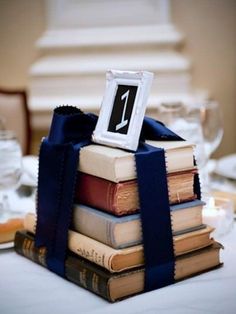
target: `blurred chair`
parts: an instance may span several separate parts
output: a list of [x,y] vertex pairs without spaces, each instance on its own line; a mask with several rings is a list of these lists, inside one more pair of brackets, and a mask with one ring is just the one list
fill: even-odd
[[30,153],[30,142],[31,138],[30,119],[29,110],[27,104],[27,96],[25,90],[6,90],[0,88],[0,117],[2,117],[5,125],[5,128],[14,131],[21,145],[23,155],[26,155]]

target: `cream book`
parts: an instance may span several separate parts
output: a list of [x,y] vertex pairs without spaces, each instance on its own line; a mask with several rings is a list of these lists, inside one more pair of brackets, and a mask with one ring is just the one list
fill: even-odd
[[[99,177],[115,182],[120,182],[135,179],[136,177],[136,170],[134,154],[120,149],[100,145],[92,144],[81,149],[80,156],[79,171]],[[193,152],[194,145],[186,141],[147,141],[148,144],[165,149],[166,154],[167,168],[168,173],[191,169],[194,167]]]
[[[143,245],[138,245],[123,249],[115,249],[93,239],[74,231],[69,230],[68,245],[69,250],[86,259],[112,272],[119,272],[144,265]],[[212,228],[207,226],[206,228],[196,231],[185,233],[185,234],[173,237],[175,256],[177,256],[211,245],[213,240],[210,238],[210,234],[213,230]],[[30,213],[26,215],[24,222],[24,226],[27,231],[34,233],[35,229],[36,218],[35,215]]]

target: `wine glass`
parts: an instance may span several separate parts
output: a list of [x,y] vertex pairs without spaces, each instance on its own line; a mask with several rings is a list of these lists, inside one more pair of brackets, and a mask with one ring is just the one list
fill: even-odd
[[208,159],[209,159],[211,155],[218,147],[222,139],[223,135],[223,122],[222,113],[220,109],[219,103],[213,100],[207,100],[200,105],[201,121],[203,131],[204,141],[205,150],[207,158]]
[[22,173],[22,154],[20,145],[16,137],[12,131],[6,130],[0,130],[0,223],[7,221],[10,217],[17,217],[19,213],[16,211],[14,211],[10,208],[8,200],[8,194],[10,190],[14,190],[20,185],[20,181]]
[[160,121],[164,123],[167,127],[180,136],[184,139],[189,141],[196,145],[194,152],[199,168],[203,168],[206,162],[206,157],[203,136],[203,131],[201,125],[201,115],[198,107],[191,105],[187,105],[180,102],[161,103],[157,110],[157,116]]
[[208,194],[209,190],[209,184],[208,177],[204,170],[207,160],[205,151],[203,131],[201,123],[201,113],[198,106],[191,104],[186,104],[179,102],[171,102],[169,103],[164,103],[160,104],[157,110],[157,118],[164,123],[167,127],[180,136],[184,139],[189,141],[195,145],[194,151],[194,155],[196,159],[201,183],[202,195],[204,199]]

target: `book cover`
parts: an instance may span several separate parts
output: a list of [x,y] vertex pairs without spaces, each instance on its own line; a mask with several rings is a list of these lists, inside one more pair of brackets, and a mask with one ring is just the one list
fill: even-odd
[[[131,271],[125,271],[119,274],[112,274],[98,266],[83,259],[70,252],[67,256],[65,263],[65,268],[66,278],[77,285],[86,289],[112,302],[143,292],[144,288],[144,268],[137,268]],[[215,241],[211,246],[177,257],[175,271],[175,280],[178,281],[221,266],[219,255],[219,251],[222,246]],[[45,267],[46,267],[46,252],[45,248],[35,248],[34,239],[33,235],[24,231],[19,231],[16,233],[14,246],[17,253]]]
[[[69,230],[68,237],[68,249],[78,255],[105,268],[111,272],[119,272],[140,266],[144,264],[144,257],[143,246],[142,244],[120,249],[115,249],[80,233]],[[214,228],[208,227],[202,229],[175,236],[173,237],[174,245],[174,251],[176,256],[210,245],[212,242],[210,235]],[[25,219],[25,229],[30,232],[34,233],[36,220],[35,216],[32,214],[28,214]]]
[[[134,154],[120,149],[92,144],[81,149],[80,156],[80,162],[78,166],[79,171],[99,177],[115,182],[119,182],[131,180],[136,178],[135,161]],[[167,173],[190,169],[194,168],[193,151],[194,145],[186,141],[146,141],[151,145],[165,149],[167,166]]]
[[[93,207],[118,215],[129,214],[135,212],[140,208],[139,201],[137,181],[136,180],[132,180],[116,183],[102,178],[79,172],[78,174],[75,195],[75,201]],[[168,174],[167,178],[170,204],[180,203],[192,200],[197,197],[194,194],[194,176],[196,173],[196,169],[192,169],[188,171],[182,171]]]

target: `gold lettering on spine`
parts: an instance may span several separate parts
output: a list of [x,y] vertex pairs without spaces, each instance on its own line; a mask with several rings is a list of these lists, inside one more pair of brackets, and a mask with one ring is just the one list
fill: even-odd
[[98,278],[97,274],[94,273],[92,277],[92,288],[94,292],[98,292],[98,286],[99,276]]
[[84,268],[80,273],[79,275],[80,279],[80,284],[86,288],[87,288],[86,275],[86,271]]
[[30,258],[29,245],[30,247],[30,241],[27,239],[25,243],[25,253],[26,257]]
[[34,251],[33,242],[31,241],[29,241],[29,255],[31,260],[35,261],[34,255]]
[[39,252],[38,250],[39,254],[38,255],[39,263],[45,266],[46,268],[46,262],[45,258],[46,254],[46,249],[44,248],[39,248]]
[[84,249],[78,248],[77,251],[79,255],[87,259],[100,265],[105,267],[105,254],[100,254],[93,249],[90,251],[88,251]]
[[26,251],[27,239],[24,239],[23,243],[22,248],[23,255],[27,256]]

